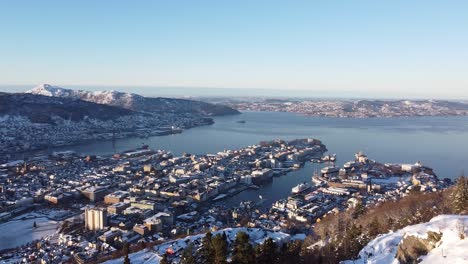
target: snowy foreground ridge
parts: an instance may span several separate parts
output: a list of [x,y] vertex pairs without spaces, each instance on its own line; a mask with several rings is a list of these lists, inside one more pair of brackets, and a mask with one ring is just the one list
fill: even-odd
[[[460,263],[468,263],[468,238],[467,234],[468,222],[468,216],[454,215],[440,215],[430,220],[429,222],[405,227],[397,231],[379,236],[370,242],[360,251],[358,260],[351,260],[342,262],[346,264],[356,263],[383,264],[390,263],[395,264],[400,262],[395,257],[399,245],[405,237],[412,236],[425,239],[429,231],[442,233],[442,237],[435,248],[430,251],[427,255],[421,257],[422,263],[447,263],[451,264]],[[465,239],[461,240],[459,236],[461,228],[465,235]]]
[[[156,246],[151,250],[146,249],[129,255],[130,261],[133,264],[158,264],[163,254],[170,248],[175,252],[176,258],[178,258],[184,249],[191,243],[197,248],[201,243],[201,241],[205,234],[199,234],[167,242]],[[244,232],[248,234],[250,238],[250,242],[256,244],[261,244],[268,238],[272,238],[277,243],[284,243],[291,240],[304,239],[306,235],[300,234],[294,236],[281,232],[277,232],[256,228],[227,228],[212,233],[214,237],[215,235],[225,233],[229,244],[233,243],[238,232]],[[123,258],[112,260],[105,262],[107,264],[119,264],[123,263]]]

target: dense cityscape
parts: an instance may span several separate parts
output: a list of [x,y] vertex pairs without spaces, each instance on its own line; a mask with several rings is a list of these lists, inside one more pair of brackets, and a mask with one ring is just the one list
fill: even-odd
[[[229,258],[234,263],[313,263],[318,262],[333,263],[354,258],[367,259],[374,253],[359,252],[364,246],[363,241],[368,241],[385,231],[382,222],[366,222],[373,211],[422,196],[432,197],[420,201],[432,202],[439,194],[444,197],[453,192],[464,192],[466,186],[457,191],[451,178],[439,178],[431,167],[421,162],[389,163],[374,160],[357,150],[352,161],[337,163],[337,154],[328,154],[328,148],[318,139],[271,140],[237,149],[225,149],[214,154],[173,154],[170,150],[154,149],[143,143],[130,150],[117,151],[115,144],[120,139],[147,139],[177,134],[197,126],[214,125],[213,116],[227,116],[240,114],[234,109],[275,112],[282,111],[330,117],[383,117],[431,115],[465,115],[462,103],[394,101],[393,106],[377,101],[357,101],[344,115],[345,101],[310,101],[271,103],[229,103],[235,98],[213,103],[165,98],[152,98],[113,91],[96,92],[76,91],[48,85],[39,85],[27,93],[1,94],[0,98],[6,103],[0,125],[0,231],[7,238],[0,246],[1,263],[129,263],[224,263]],[[437,202],[429,215],[418,213],[415,218],[403,215],[395,219],[388,217],[394,229],[422,221],[443,212],[463,212],[466,200],[462,194],[460,209],[449,209]],[[297,182],[287,193],[274,200],[265,199],[261,191],[273,182],[276,177],[285,177]],[[62,148],[99,141],[113,142],[113,154],[103,155],[82,153]],[[303,181],[296,181],[292,171],[302,172],[308,163],[316,164],[316,170]],[[341,228],[342,224],[332,222],[339,218],[369,226],[365,231],[356,227]],[[229,200],[244,192],[258,192],[255,199]],[[235,117],[230,123],[237,129],[250,126],[240,117]],[[351,248],[334,247],[341,239],[354,242]],[[420,257],[402,254],[399,259]],[[417,201],[416,208],[428,206]],[[220,255],[212,260],[211,254]],[[253,255],[255,259],[243,259]]]
[[[176,237],[231,228],[233,241],[237,232],[248,229],[256,240],[268,237],[274,238],[277,244],[311,235],[310,227],[325,215],[356,207],[360,203],[366,206],[399,199],[413,192],[436,192],[452,185],[450,179],[438,179],[430,167],[419,164],[383,164],[370,159],[363,153],[357,153],[355,160],[345,163],[342,168],[335,167],[333,162],[337,157],[323,154],[328,149],[317,139],[300,139],[290,141],[277,140],[258,144],[237,150],[228,150],[215,154],[174,156],[165,150],[152,150],[145,147],[111,156],[82,156],[72,151],[56,152],[49,156],[40,156],[25,160],[11,161],[1,165],[2,192],[1,201],[1,221],[40,217],[59,222],[57,231],[35,241],[29,241],[10,250],[3,249],[3,261],[9,262],[42,260],[48,263],[58,263],[73,260],[79,263],[108,259],[113,253],[122,249],[124,243],[141,243],[152,245],[162,255],[168,251],[172,252],[170,259],[178,262],[185,247],[171,243]],[[263,200],[243,202],[231,208],[221,203],[224,198],[251,188],[257,189],[274,177],[288,177],[288,172],[302,167],[305,162],[328,163],[321,171],[311,177],[313,184],[301,183],[291,190],[291,195],[283,200],[275,201],[268,210],[262,210],[259,206]],[[41,228],[42,222],[33,226],[15,226],[14,222],[8,227],[13,230],[20,228],[32,229]],[[33,245],[40,245],[41,251],[37,251]]]
[[94,1],[25,0],[0,2],[0,264],[420,264],[468,264],[468,16],[468,1],[451,0],[333,1],[187,1]]
[[453,116],[468,115],[468,103],[464,102],[435,100],[348,100],[292,99],[290,100],[282,99],[249,100],[237,99],[235,100],[229,100],[222,102],[239,110],[289,112],[298,113],[311,116],[317,116],[341,118],[358,118],[381,117],[401,117],[424,116]]

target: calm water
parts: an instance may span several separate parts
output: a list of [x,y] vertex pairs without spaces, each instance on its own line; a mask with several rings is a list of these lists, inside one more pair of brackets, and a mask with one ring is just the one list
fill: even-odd
[[[216,117],[214,125],[190,129],[181,134],[145,139],[126,139],[117,141],[115,145],[117,152],[137,147],[144,143],[155,149],[164,149],[169,150],[178,155],[184,152],[197,154],[210,153],[215,153],[222,150],[239,148],[265,140],[281,138],[288,139],[309,137],[320,139],[327,147],[330,153],[336,153],[339,165],[354,158],[354,153],[361,150],[365,152],[370,158],[382,162],[396,162],[413,163],[419,160],[424,164],[434,168],[439,177],[446,177],[453,178],[468,170],[468,117],[421,117],[399,118],[342,119],[315,117],[309,117],[291,113],[261,112],[245,112],[241,115],[234,116]],[[258,190],[250,190],[231,198],[226,202],[233,203],[248,199],[257,199],[260,193],[267,201],[267,205],[276,200],[287,196],[293,186],[304,180],[310,181],[315,165],[309,163],[304,169],[276,178],[269,184]],[[89,154],[111,154],[115,152],[111,142],[97,142],[80,146],[63,148]],[[238,120],[246,120],[245,124],[237,123]]]

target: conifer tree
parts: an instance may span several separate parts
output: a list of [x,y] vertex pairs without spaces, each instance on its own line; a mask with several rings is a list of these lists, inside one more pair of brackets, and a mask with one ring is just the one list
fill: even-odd
[[456,214],[468,214],[468,180],[463,174],[462,176],[458,178],[453,195],[453,208]]
[[394,226],[395,222],[393,218],[391,217],[389,217],[387,223],[387,224],[389,228],[389,229],[394,230]]
[[219,234],[215,236],[212,240],[212,245],[214,252],[214,263],[217,264],[227,264],[228,250],[227,236],[223,233],[223,235]]
[[196,264],[196,260],[193,253],[193,246],[191,243],[183,252],[181,258],[180,264]]
[[280,260],[278,258],[278,254],[277,250],[278,250],[276,243],[271,238],[267,238],[264,242],[263,244],[257,246],[255,250],[256,259],[256,263],[259,264],[267,264],[276,263]]
[[212,243],[212,236],[211,232],[208,232],[203,238],[201,244],[201,246],[199,252],[199,261],[202,263],[214,263],[215,254]]
[[233,250],[232,263],[235,264],[251,264],[255,263],[255,257],[254,253],[255,253],[253,248],[249,241],[249,237],[247,233],[243,232],[239,232],[236,236],[236,239],[234,243]]
[[124,242],[122,250],[123,255],[125,256],[124,259],[124,264],[130,264],[129,253],[129,244],[126,242]]
[[369,223],[368,228],[368,236],[371,238],[373,238],[377,236],[377,235],[381,233],[381,230],[382,228],[377,218],[375,218]]
[[170,264],[171,262],[169,261],[166,253],[164,253],[159,263],[162,264]]
[[303,243],[301,240],[297,240],[287,243],[286,252],[286,254],[285,259],[286,257],[286,262],[284,263],[289,263],[294,264],[299,263],[300,257],[300,253]]
[[126,264],[130,264],[131,263],[128,255],[129,254],[125,255],[124,262],[122,263]]
[[346,247],[344,251],[346,252],[346,257],[349,258],[353,258],[357,256],[359,252],[363,245],[363,242],[361,237],[362,231],[361,227],[354,224],[353,223],[349,229],[348,229],[344,238],[344,239],[347,243],[346,242]]
[[353,213],[352,212],[352,216],[355,220],[356,219],[360,216],[364,214],[365,214],[366,210],[366,208],[363,204],[361,200],[359,200],[358,203],[357,203]]

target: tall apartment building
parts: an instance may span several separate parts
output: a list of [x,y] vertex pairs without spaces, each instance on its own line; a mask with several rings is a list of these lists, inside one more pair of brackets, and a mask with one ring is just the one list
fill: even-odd
[[87,230],[100,230],[106,227],[107,225],[107,212],[105,208],[95,208],[87,207],[85,210],[85,226]]

